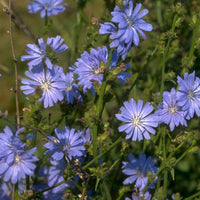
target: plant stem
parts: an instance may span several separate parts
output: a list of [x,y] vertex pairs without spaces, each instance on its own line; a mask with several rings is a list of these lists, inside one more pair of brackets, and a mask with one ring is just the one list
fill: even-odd
[[16,24],[18,28],[22,30],[33,42],[37,41],[35,39],[35,37],[28,27],[27,26],[23,21],[21,17],[20,17],[18,13],[16,13],[14,9],[10,8],[8,8],[9,6],[7,4],[5,0],[0,0],[0,3],[4,9],[3,10],[6,8],[6,11],[5,12],[9,15],[11,16],[12,21]]
[[100,89],[100,92],[97,103],[97,110],[98,122],[94,125],[93,134],[93,156],[96,157],[97,155],[97,135],[99,128],[99,122],[101,119],[101,118],[103,111],[105,103],[103,100],[104,100],[105,90],[106,92],[107,80],[107,76],[108,72],[112,57],[113,53],[113,49],[111,49],[111,53],[110,51],[108,62],[105,70],[103,81]]
[[107,184],[104,179],[103,183],[103,187],[105,192],[106,200],[112,200],[112,198]]
[[181,161],[184,156],[185,158],[185,156],[191,149],[195,144],[197,142],[194,140],[189,148],[176,160],[175,164],[176,166],[179,161],[180,163],[180,159]]
[[47,27],[48,23],[48,19],[47,10],[45,10],[45,27]]
[[193,55],[195,48],[195,44],[197,35],[198,27],[199,29],[200,20],[198,17],[196,20],[195,27],[193,32],[192,43],[189,54],[189,61],[192,61],[193,57]]
[[[168,55],[169,48],[172,38],[170,37],[167,43],[167,45],[163,54],[162,61],[162,76],[161,74],[162,78],[161,83],[160,94],[160,98],[162,101],[162,97],[164,88],[164,82],[165,76],[164,78],[165,74],[165,66],[167,58],[167,53]],[[176,22],[178,17],[176,14],[173,19],[172,28],[171,27],[171,32],[174,32],[176,26]]]
[[[166,168],[164,170],[164,184],[163,188],[164,186],[164,191],[163,195],[165,195],[162,197],[166,198],[167,194],[167,190],[168,176],[168,172]],[[163,153],[164,163],[166,163],[166,140],[165,142],[166,138],[165,129],[163,131]]]
[[193,200],[195,197],[200,196],[200,191],[196,193],[191,196],[186,198],[185,200]]
[[51,190],[60,185],[66,182],[64,179],[63,181],[62,181],[59,183],[51,187],[48,187],[48,188],[41,191],[37,192],[32,196],[28,198],[28,200],[32,200],[33,199],[39,195],[47,191]]
[[15,200],[15,184],[13,184],[12,187],[12,200]]
[[93,158],[95,159],[93,159],[84,166],[82,168],[84,171],[86,169],[93,163],[102,156],[109,151],[119,143],[123,140],[122,139],[120,136],[113,144],[109,146],[107,150],[101,153],[95,157]]
[[156,4],[156,12],[159,25],[160,26],[164,25],[163,24],[162,19],[161,6],[161,0],[158,0]]
[[112,58],[113,53],[113,49],[112,48],[109,54],[109,58],[108,61],[104,75],[103,81],[101,86],[100,93],[97,105],[97,113],[100,120],[101,118],[101,117],[104,107],[105,103],[103,101],[104,95],[106,90],[107,80],[107,76],[109,68]]
[[[20,127],[20,123],[19,108],[18,93],[18,76],[17,61],[15,54],[13,42],[12,27],[12,18],[10,13],[9,16],[9,28],[10,40],[12,52],[13,60],[14,60],[15,76],[15,94],[16,106],[16,110],[17,126],[17,131]],[[9,11],[11,8],[11,2],[12,4],[11,0],[9,0]]]

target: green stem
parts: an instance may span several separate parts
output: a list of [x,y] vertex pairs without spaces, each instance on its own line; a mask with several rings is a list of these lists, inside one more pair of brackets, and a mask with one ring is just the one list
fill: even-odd
[[[98,125],[97,123],[94,127],[92,133],[94,134],[92,135],[93,137],[92,147],[93,151],[93,157],[96,158],[97,156],[97,137],[98,129]],[[94,161],[97,163],[97,160]]]
[[[188,135],[183,143],[182,143],[177,147],[176,148],[173,152],[171,152],[167,158],[167,162],[166,160],[167,163],[171,157],[182,147],[180,146],[184,146],[183,145],[187,140],[190,136],[191,135]],[[161,165],[161,166],[154,176],[155,177],[161,172],[164,167],[164,165]]]
[[196,197],[199,197],[200,195],[200,191],[196,193],[191,196],[188,197],[184,200],[192,200]]
[[175,153],[176,152],[180,149],[180,148],[187,140],[190,136],[189,133],[188,135],[185,139],[183,143],[182,143],[177,147],[176,148],[173,152],[170,153],[167,159],[169,160]]
[[156,188],[159,189],[160,187],[161,181],[161,177],[162,179],[161,175],[159,175],[157,181]]
[[[164,186],[164,191],[163,195],[165,195],[162,197],[166,198],[167,194],[167,190],[168,176],[168,172],[166,168],[164,170],[164,184],[163,188]],[[163,131],[163,153],[164,163],[166,163],[166,140],[165,142],[166,138],[165,129]]]
[[12,187],[12,200],[15,200],[15,184],[13,184]]
[[26,190],[29,190],[30,188],[30,181],[29,176],[26,176]]
[[[101,119],[101,118],[103,111],[105,103],[104,101],[104,97],[106,89],[107,81],[107,76],[108,72],[112,57],[113,51],[113,49],[111,49],[111,52],[110,52],[108,61],[107,66],[105,70],[103,81],[100,89],[100,93],[98,99],[97,105],[97,109],[98,121],[102,120]],[[93,156],[96,157],[97,155],[97,133],[99,129],[99,123],[97,122],[94,127],[93,132]]]
[[200,20],[198,17],[196,20],[195,27],[193,32],[192,43],[189,54],[189,61],[192,61],[193,55],[195,48],[195,44],[197,35],[198,27],[199,29]]
[[45,27],[47,27],[48,23],[48,19],[47,10],[45,10]]
[[113,53],[113,49],[111,49],[109,56],[108,62],[105,70],[104,77],[101,87],[99,96],[97,104],[97,114],[100,120],[101,118],[101,117],[104,107],[105,103],[103,101],[104,95],[106,90],[107,82],[107,76],[109,68],[112,58]]
[[162,20],[161,6],[161,2],[162,1],[158,0],[156,6],[156,10],[158,22],[161,27],[163,25]]
[[95,159],[93,159],[84,166],[82,168],[84,171],[86,169],[93,163],[102,156],[109,151],[119,143],[123,140],[122,139],[120,136],[113,144],[109,146],[107,150],[101,153],[95,157],[93,158]]
[[106,200],[112,200],[112,198],[107,184],[104,179],[103,183],[103,187],[105,192]]
[[163,196],[165,199],[167,195],[167,191],[168,177],[168,170],[166,169],[164,169],[164,182],[163,189],[164,187]]
[[197,142],[194,140],[189,148],[176,160],[175,164],[176,166],[179,161],[180,163],[180,159],[181,161],[184,156],[185,158],[185,156],[191,149],[195,144]]
[[[169,48],[172,38],[170,37],[167,43],[167,45],[164,52],[162,59],[162,76],[161,74],[162,78],[161,82],[160,95],[160,99],[162,99],[162,96],[164,88],[164,81],[165,77],[164,79],[165,73],[165,66],[167,58],[167,53],[168,55]],[[173,21],[172,25],[171,32],[174,32],[176,26],[176,22],[178,17],[179,16],[175,15]]]
[[55,188],[56,187],[66,182],[64,179],[63,181],[62,181],[59,183],[53,186],[38,192],[37,192],[32,196],[27,199],[30,200],[31,200],[35,198],[45,192]]

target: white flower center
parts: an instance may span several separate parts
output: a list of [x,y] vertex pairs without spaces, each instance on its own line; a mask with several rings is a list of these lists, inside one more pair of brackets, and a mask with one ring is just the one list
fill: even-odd
[[72,89],[72,85],[67,85],[66,90],[66,92],[70,92]]
[[132,121],[132,122],[135,127],[140,126],[141,119],[138,117],[134,117]]
[[133,21],[130,17],[126,16],[126,21],[129,27],[133,27],[134,22]]
[[16,165],[17,164],[21,161],[21,157],[18,155],[16,155],[14,160],[15,160]]
[[168,111],[172,114],[176,113],[178,109],[176,105],[174,105],[170,107],[169,106]]
[[195,95],[194,94],[190,89],[187,96],[187,97],[192,100],[193,100]]
[[49,91],[51,88],[51,84],[48,80],[43,82],[42,81],[41,86],[42,90],[47,91]]
[[105,67],[103,66],[100,67],[94,70],[94,74],[96,75],[102,73],[104,73],[105,69]]

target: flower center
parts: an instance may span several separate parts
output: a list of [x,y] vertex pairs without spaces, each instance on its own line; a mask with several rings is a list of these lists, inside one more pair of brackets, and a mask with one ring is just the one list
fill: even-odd
[[174,105],[170,107],[169,106],[168,111],[172,114],[176,113],[178,109],[176,105]]
[[53,139],[53,143],[57,144],[58,143],[56,139]]
[[21,157],[18,155],[16,155],[14,160],[16,161],[14,162],[18,164],[21,160]]
[[126,21],[129,27],[133,27],[133,21],[134,20],[130,19],[130,17],[126,16]]
[[194,94],[190,89],[187,96],[187,97],[192,100],[194,99]]
[[140,123],[141,119],[138,117],[134,117],[132,121],[133,125],[136,127],[140,125]]
[[66,92],[70,92],[72,89],[72,85],[67,85],[66,90]]
[[42,90],[47,91],[49,91],[51,88],[51,83],[49,81],[45,81],[41,83],[41,86]]
[[103,66],[100,67],[94,70],[94,74],[96,75],[102,73],[104,73],[105,69],[105,67]]

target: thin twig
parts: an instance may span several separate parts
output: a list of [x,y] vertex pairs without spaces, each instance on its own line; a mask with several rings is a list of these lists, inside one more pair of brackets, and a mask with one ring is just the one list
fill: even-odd
[[5,1],[6,0],[0,0],[0,4],[3,6],[3,10],[9,15],[10,15],[12,20],[17,26],[18,27],[34,42],[37,40],[35,38],[34,35],[23,21],[15,11],[8,5],[7,4]]
[[[16,109],[17,125],[17,129],[19,129],[20,128],[20,124],[19,109],[18,92],[18,75],[17,64],[17,60],[15,54],[13,42],[12,27],[12,16],[13,15],[9,14],[9,26],[10,42],[11,44],[12,54],[14,62],[15,74],[15,93],[16,105]],[[11,2],[12,4],[11,0],[9,0],[9,7],[8,7],[10,11],[11,6]]]

